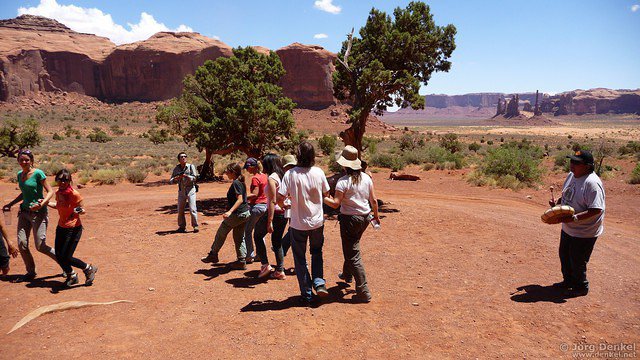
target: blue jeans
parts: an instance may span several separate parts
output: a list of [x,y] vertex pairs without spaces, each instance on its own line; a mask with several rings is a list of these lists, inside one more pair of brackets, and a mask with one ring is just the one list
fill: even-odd
[[[262,216],[266,216],[267,204],[254,204],[256,205],[251,205],[250,216],[245,224],[244,231],[244,238],[245,240],[247,257],[254,257],[256,256],[254,248],[253,238],[252,234],[255,226],[258,221]],[[264,238],[259,240],[264,241]]]
[[[324,225],[316,229],[303,231],[295,229],[290,227],[289,231],[291,238],[291,247],[294,259],[295,269],[302,297],[308,300],[312,299],[312,286],[315,288],[325,284],[323,277],[323,260],[322,249],[324,241],[324,233],[323,235]],[[311,277],[309,273],[306,256],[307,239],[309,242],[309,246],[311,257]]]

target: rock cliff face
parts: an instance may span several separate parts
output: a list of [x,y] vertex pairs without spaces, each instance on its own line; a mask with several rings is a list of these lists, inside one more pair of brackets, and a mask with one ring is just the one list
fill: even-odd
[[[77,33],[54,20],[36,16],[24,15],[14,19],[0,21],[0,101],[5,101],[13,97],[44,91],[67,91],[80,93],[108,101],[146,101],[165,100],[179,95],[182,88],[182,80],[187,74],[191,74],[207,60],[232,55],[232,48],[219,41],[194,33],[179,33],[161,32],[144,41],[117,46],[107,39],[93,35]],[[288,74],[280,81],[285,94],[290,97],[302,108],[325,108],[336,103],[333,97],[331,76],[336,55],[317,46],[310,46],[296,43],[276,51]],[[268,53],[270,49],[254,46],[260,53]]]
[[598,88],[589,90],[578,90],[562,93],[544,100],[542,104],[543,111],[553,112],[557,115],[575,114],[579,115],[588,114],[623,113],[635,113],[640,114],[640,90],[614,90]]
[[[427,107],[444,108],[456,106],[463,107],[487,107],[496,108],[499,99],[509,98],[512,94],[496,93],[469,93],[471,94],[457,95],[438,95],[434,94],[425,96],[425,106]],[[535,102],[535,93],[523,93],[518,95],[521,101]]]

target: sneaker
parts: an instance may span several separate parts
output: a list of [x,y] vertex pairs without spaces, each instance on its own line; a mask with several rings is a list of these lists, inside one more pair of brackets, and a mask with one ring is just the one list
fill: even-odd
[[304,307],[315,307],[319,304],[317,304],[317,300],[315,297],[309,298],[304,297],[300,297],[298,301],[299,301],[300,305]]
[[255,260],[254,257],[248,256],[245,259],[245,263],[248,264],[252,264],[254,261]]
[[369,303],[371,300],[371,295],[368,293],[356,293],[352,298],[352,300],[358,303]]
[[230,268],[234,270],[245,270],[247,269],[246,264],[245,262],[239,260],[230,264]]
[[329,296],[329,295],[328,291],[325,285],[320,285],[315,288],[315,290],[318,297],[325,298]]
[[65,285],[68,287],[75,285],[79,283],[78,276],[75,272],[71,272],[73,273],[69,274],[66,280]]
[[351,284],[353,281],[353,277],[346,277],[343,272],[339,273],[338,274],[338,278],[343,281],[349,284]]
[[263,278],[268,276],[273,272],[273,268],[268,264],[264,264],[266,265],[262,265],[259,273],[258,278]]
[[179,228],[175,231],[178,233],[186,233],[186,228]]
[[199,232],[199,228],[198,227],[194,227],[193,230],[194,233],[198,233]]
[[210,253],[206,256],[201,258],[201,261],[204,263],[214,263],[214,264],[219,262],[219,259],[217,254]]
[[296,268],[293,267],[286,269],[285,272],[287,275],[295,275],[296,273],[295,269]]
[[285,280],[286,278],[285,272],[283,271],[274,271],[271,275],[270,277],[273,279],[280,280]]
[[67,274],[64,270],[61,274],[61,277],[66,278],[67,278],[68,275]]
[[90,286],[92,285],[96,274],[98,270],[98,266],[89,265],[89,268],[88,268],[84,270],[83,271],[85,275],[85,285]]

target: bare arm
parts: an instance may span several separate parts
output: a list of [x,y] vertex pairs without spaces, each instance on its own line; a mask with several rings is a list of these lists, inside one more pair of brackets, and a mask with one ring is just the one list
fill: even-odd
[[2,234],[2,238],[6,241],[9,254],[13,257],[16,258],[19,252],[16,246],[13,245],[9,240],[8,234],[7,234],[6,230],[2,224],[0,222],[0,233]]
[[237,200],[236,201],[230,209],[226,212],[223,215],[224,218],[230,217],[231,215],[243,202],[242,194],[238,194],[237,196]]
[[44,188],[47,192],[47,193],[44,199],[39,200],[38,203],[31,207],[32,212],[33,211],[37,211],[41,209],[42,207],[47,206],[52,197],[53,197],[54,193],[50,184],[48,183],[46,178],[41,181],[41,183]]
[[373,211],[374,217],[375,220],[380,221],[379,216],[379,210],[378,206],[377,197],[376,197],[373,184],[371,186],[369,200],[370,203]]
[[340,206],[342,201],[344,197],[344,193],[340,191],[336,190],[334,199],[333,197],[332,199],[327,192],[324,196],[325,196],[323,200],[325,204],[335,209],[336,209]]
[[601,214],[603,210],[601,209],[594,208],[590,208],[582,212],[574,214],[574,216],[566,216],[568,217],[562,219],[562,222],[565,223],[576,221],[584,220]]
[[6,211],[10,210],[11,207],[17,203],[23,200],[23,195],[21,191],[18,196],[15,199],[8,203],[3,206],[3,210]]
[[[268,202],[267,217],[268,215],[267,228],[267,232],[272,234],[273,230],[272,223],[277,202],[276,198],[274,198],[271,195]],[[276,181],[271,178],[268,179],[269,194],[276,194]]]

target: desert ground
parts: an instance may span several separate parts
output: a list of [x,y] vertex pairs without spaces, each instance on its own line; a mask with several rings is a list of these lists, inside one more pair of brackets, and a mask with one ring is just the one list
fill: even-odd
[[[60,267],[32,247],[39,277],[32,283],[12,283],[25,269],[20,258],[12,260],[12,273],[0,283],[0,359],[53,359],[230,358],[240,356],[279,358],[410,358],[415,359],[468,358],[570,358],[592,345],[640,343],[640,221],[640,186],[626,183],[626,176],[636,163],[618,162],[621,174],[604,181],[607,197],[605,232],[598,240],[588,268],[592,289],[587,297],[568,298],[549,285],[561,280],[558,252],[560,226],[543,224],[539,217],[547,207],[549,185],[561,186],[565,172],[549,171],[537,187],[514,190],[473,186],[463,179],[470,169],[425,171],[413,166],[403,171],[421,176],[420,182],[388,181],[389,169],[380,169],[373,175],[378,197],[384,201],[381,231],[366,230],[362,243],[363,256],[373,300],[370,304],[352,304],[353,289],[336,278],[343,264],[337,219],[329,217],[325,224],[324,273],[331,297],[313,308],[299,306],[295,274],[282,281],[257,279],[259,264],[251,264],[246,271],[232,271],[224,264],[235,259],[231,238],[220,253],[222,265],[201,264],[200,257],[206,255],[222,217],[228,182],[203,183],[198,194],[201,228],[200,233],[175,234],[177,188],[166,183],[167,174],[151,175],[141,184],[97,185],[90,183],[80,190],[85,199],[84,234],[75,256],[99,266],[95,285],[61,289]],[[487,127],[452,128],[471,137],[481,134],[566,138],[567,131],[584,132],[586,127],[570,122],[547,128]],[[70,301],[107,302],[128,299],[131,303],[96,306],[43,315],[10,334],[6,333],[28,313],[40,307]],[[637,138],[637,124],[615,127],[597,124],[589,127],[592,139],[607,130],[618,141]],[[18,194],[16,185],[4,179],[0,184],[3,204]],[[49,244],[53,245],[56,211],[50,211]],[[15,243],[15,218],[7,231]],[[286,267],[294,266],[290,253],[285,260]],[[432,131],[445,132],[451,128],[431,127]]]

